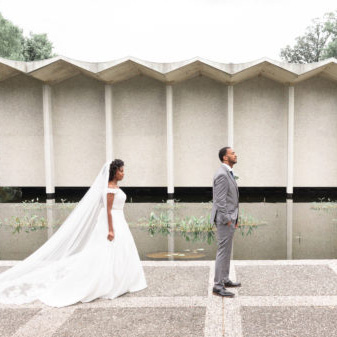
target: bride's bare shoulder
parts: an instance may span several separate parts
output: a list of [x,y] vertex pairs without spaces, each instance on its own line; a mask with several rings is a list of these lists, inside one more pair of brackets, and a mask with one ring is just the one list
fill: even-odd
[[119,189],[119,186],[117,185],[108,184],[108,187],[106,188],[111,189]]
[[119,188],[117,185],[109,184],[108,183],[107,189],[107,193],[110,194],[114,194],[118,192]]

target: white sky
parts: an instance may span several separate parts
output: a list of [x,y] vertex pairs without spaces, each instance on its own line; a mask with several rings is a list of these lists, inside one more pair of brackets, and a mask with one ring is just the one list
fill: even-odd
[[160,62],[170,62],[188,59],[198,56],[214,61],[239,63],[251,61],[263,57],[279,60],[280,49],[288,44],[293,44],[296,37],[302,34],[313,18],[320,17],[325,13],[337,10],[337,0],[320,0],[312,2],[307,0],[118,0],[0,0],[0,11],[4,17],[23,29],[25,34],[34,33],[47,33],[54,46],[54,52],[74,59],[93,62],[106,61],[131,56],[146,60]]

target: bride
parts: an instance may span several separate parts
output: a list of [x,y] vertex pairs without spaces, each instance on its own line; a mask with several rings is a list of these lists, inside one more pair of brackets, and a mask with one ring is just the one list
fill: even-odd
[[98,298],[113,299],[125,293],[138,291],[147,287],[141,262],[131,233],[124,217],[123,209],[126,198],[125,194],[118,186],[118,182],[124,178],[124,164],[122,160],[117,159],[105,164],[88,191],[55,234],[33,254],[10,269],[0,274],[0,303],[11,304],[22,304],[39,300],[47,305],[55,307],[63,307],[79,302],[88,302]]

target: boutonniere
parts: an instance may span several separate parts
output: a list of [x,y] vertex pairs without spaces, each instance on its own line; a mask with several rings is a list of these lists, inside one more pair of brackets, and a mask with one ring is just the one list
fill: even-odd
[[235,175],[234,174],[234,179],[237,180],[239,179],[239,176]]

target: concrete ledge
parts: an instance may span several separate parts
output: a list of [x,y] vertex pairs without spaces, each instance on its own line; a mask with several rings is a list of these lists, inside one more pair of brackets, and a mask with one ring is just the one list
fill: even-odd
[[0,81],[22,73],[37,79],[45,83],[58,83],[66,79],[81,73],[105,83],[116,83],[141,74],[151,77],[155,79],[169,84],[186,80],[197,75],[201,74],[228,85],[233,85],[260,74],[284,84],[294,84],[308,79],[321,73],[332,80],[336,82],[337,64],[336,59],[332,58],[315,63],[305,64],[295,64],[284,62],[275,61],[268,58],[263,58],[250,62],[237,64],[231,63],[220,63],[197,57],[179,62],[165,63],[159,63],[146,61],[131,57],[124,58],[107,62],[89,62],[74,60],[61,55],[45,60],[29,62],[8,60],[0,57],[0,65],[2,68],[2,73],[0,73]]

